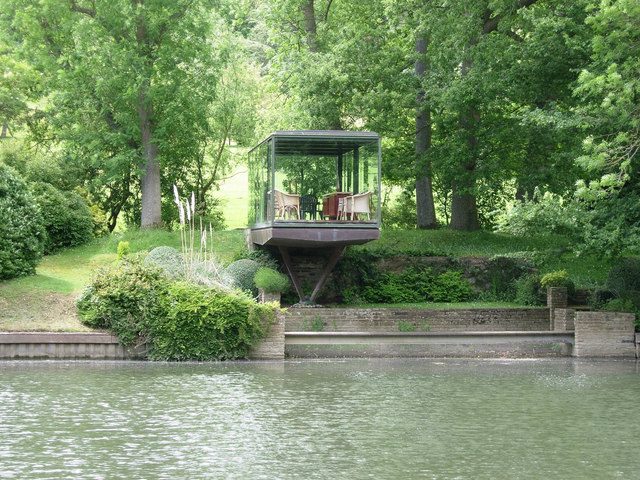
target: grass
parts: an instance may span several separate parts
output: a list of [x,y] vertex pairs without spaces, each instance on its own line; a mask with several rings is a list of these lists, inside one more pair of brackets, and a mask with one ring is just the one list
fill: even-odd
[[571,251],[569,242],[565,237],[556,235],[547,235],[520,237],[484,231],[472,232],[463,232],[446,229],[431,230],[383,230],[379,240],[355,248],[375,253],[408,253],[412,255],[424,255],[462,257],[489,257],[501,255],[533,254],[536,258],[535,263],[541,274],[562,269],[567,270],[571,279],[581,288],[589,288],[604,284],[611,266],[610,261],[602,257],[592,256],[577,256]]
[[[95,270],[116,260],[117,245],[119,241],[129,241],[132,253],[151,249],[156,246],[165,245],[180,249],[180,238],[178,232],[171,232],[163,230],[133,230],[96,240],[84,246],[68,249],[56,254],[45,257],[37,268],[36,275],[7,281],[0,283],[0,330],[7,331],[85,331],[89,330],[80,323],[75,313],[75,299],[84,286],[88,284]],[[244,233],[240,230],[228,230],[214,233],[214,241],[219,258],[224,263],[230,263],[236,255],[244,249]]]

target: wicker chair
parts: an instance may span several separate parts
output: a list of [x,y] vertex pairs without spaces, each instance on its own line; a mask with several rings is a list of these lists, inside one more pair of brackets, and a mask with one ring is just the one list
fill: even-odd
[[276,218],[280,218],[285,219],[287,215],[295,215],[295,219],[300,219],[300,196],[296,194],[290,194],[276,189],[274,191],[274,195]]
[[354,195],[344,198],[343,215],[346,219],[355,220],[358,215],[366,215],[367,220],[370,220],[371,216],[371,202],[372,192],[366,192]]

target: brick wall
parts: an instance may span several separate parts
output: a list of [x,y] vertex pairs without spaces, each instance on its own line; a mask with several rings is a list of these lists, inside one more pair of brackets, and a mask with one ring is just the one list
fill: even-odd
[[402,330],[441,332],[472,331],[549,331],[549,310],[545,308],[513,308],[441,310],[379,308],[290,308],[286,314],[286,331],[325,331],[396,332]]
[[274,323],[271,325],[267,334],[258,344],[253,347],[249,353],[249,358],[255,360],[273,360],[284,359],[284,348],[285,342],[284,333],[285,319],[283,314],[278,314]]
[[634,315],[629,313],[609,312],[576,312],[575,319],[575,337],[574,356],[581,357],[619,357],[632,358],[636,357],[634,325]]
[[574,323],[576,311],[574,309],[560,308],[556,308],[554,312],[553,325],[553,329],[556,331],[570,331],[574,330]]

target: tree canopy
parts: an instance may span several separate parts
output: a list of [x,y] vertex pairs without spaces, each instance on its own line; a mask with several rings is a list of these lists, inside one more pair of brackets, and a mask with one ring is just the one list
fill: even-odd
[[633,246],[640,227],[637,153],[640,146],[640,70],[639,39],[640,7],[636,0],[566,1],[556,0],[438,1],[346,0],[113,0],[7,0],[0,14],[0,116],[3,141],[0,155],[14,158],[43,159],[65,172],[57,188],[80,188],[106,213],[111,230],[119,220],[147,227],[172,222],[171,184],[196,194],[202,215],[216,216],[215,189],[241,155],[235,153],[270,131],[282,129],[367,129],[383,136],[383,177],[390,219],[395,208],[414,212],[405,226],[433,228],[439,225],[464,230],[495,227],[509,206],[535,197],[534,192],[549,192],[582,209],[585,224],[580,229],[594,234],[582,240],[596,248],[616,239],[615,251]]

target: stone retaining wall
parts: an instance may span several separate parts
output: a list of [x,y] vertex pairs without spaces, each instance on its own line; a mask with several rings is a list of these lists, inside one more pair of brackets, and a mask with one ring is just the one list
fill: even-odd
[[614,312],[576,312],[575,319],[575,338],[574,357],[613,357],[636,358],[634,323],[635,318],[634,314]]
[[502,331],[549,331],[549,310],[545,308],[498,308],[437,310],[384,308],[291,308],[286,312],[286,332],[302,331],[383,332],[414,331],[419,332]]
[[0,359],[88,359],[93,360],[104,359],[113,360],[136,359],[144,357],[144,351],[126,348],[120,345],[116,337],[106,333],[72,333],[26,332],[18,332],[14,333],[0,333]]
[[285,320],[284,315],[278,314],[276,317],[276,321],[272,324],[266,336],[256,345],[249,351],[249,359],[258,360],[275,360],[284,359],[285,351],[285,335],[284,337]]

